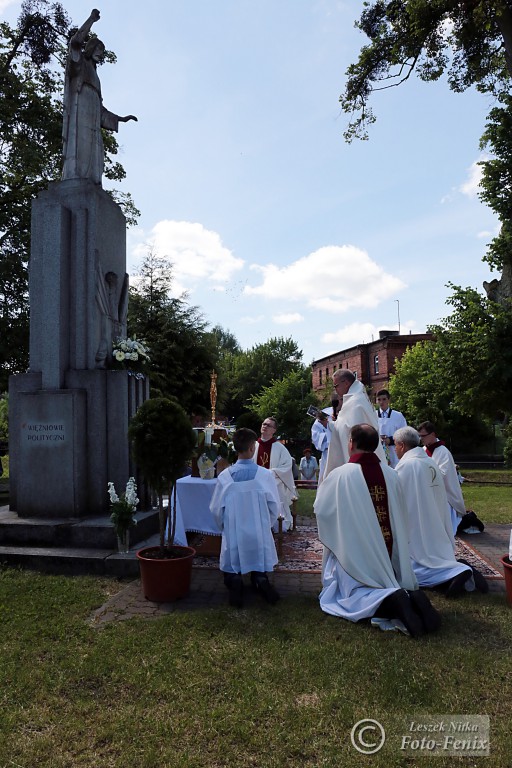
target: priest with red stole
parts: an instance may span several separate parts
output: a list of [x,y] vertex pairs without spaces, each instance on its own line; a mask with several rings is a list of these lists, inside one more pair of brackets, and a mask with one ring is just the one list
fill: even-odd
[[317,518],[319,537],[324,546],[324,557],[320,606],[324,612],[356,622],[367,617],[388,629],[396,629],[415,637],[437,629],[441,618],[424,593],[420,591],[410,561],[406,511],[398,477],[395,471],[380,461],[375,451],[380,442],[378,431],[370,424],[358,424],[350,430],[349,448],[350,458],[346,464],[332,470],[319,488],[314,507]]
[[[293,520],[290,508],[293,501],[296,497],[296,492],[292,469],[292,458],[286,447],[274,437],[277,430],[277,421],[272,417],[268,417],[263,420],[261,427],[261,436],[256,443],[254,455],[254,460],[258,465],[271,470],[275,477],[280,499],[282,504],[283,530],[288,530],[292,528]],[[277,524],[273,527],[277,530]]]

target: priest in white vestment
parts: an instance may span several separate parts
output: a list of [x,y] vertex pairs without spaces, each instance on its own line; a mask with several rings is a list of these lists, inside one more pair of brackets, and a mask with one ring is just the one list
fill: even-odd
[[379,427],[379,433],[381,441],[384,445],[384,449],[387,454],[388,462],[391,467],[395,468],[398,462],[398,458],[395,449],[393,436],[397,429],[407,426],[406,420],[401,412],[390,407],[390,395],[388,389],[382,389],[377,392],[376,400],[378,404],[377,412]]
[[[272,417],[268,417],[263,420],[261,427],[261,435],[256,444],[253,458],[258,465],[271,470],[275,477],[280,499],[282,503],[283,531],[291,530],[293,523],[293,519],[290,508],[293,502],[297,497],[292,468],[292,458],[286,447],[274,437],[277,430],[277,421]],[[277,532],[277,523],[274,528]]]
[[462,517],[466,514],[466,508],[456,467],[455,462],[451,453],[443,441],[439,440],[436,434],[434,423],[426,421],[418,426],[418,432],[425,450],[428,455],[432,457],[442,473],[451,517],[453,535],[455,536],[457,529]]
[[270,470],[257,466],[253,460],[254,447],[257,437],[251,429],[241,428],[233,434],[233,443],[238,455],[237,462],[220,473],[210,504],[210,510],[222,532],[222,539],[219,566],[224,575],[224,581],[230,593],[230,604],[236,607],[243,607],[243,584],[242,575],[250,573],[253,585],[269,603],[275,603],[279,596],[268,580],[266,572],[272,571],[278,560],[272,530],[281,512],[282,507],[274,475]]
[[[331,415],[324,410],[313,423],[311,430],[311,437],[313,444],[317,450],[321,452],[321,456],[319,468],[318,481],[319,486],[323,479],[326,465],[329,445],[331,437],[331,432],[328,426],[329,421],[331,421]],[[332,412],[332,408],[329,410]]]
[[346,464],[331,471],[318,490],[314,508],[317,518],[319,537],[325,548],[322,575],[323,588],[320,597],[320,607],[324,612],[356,622],[361,619],[376,617],[400,624],[414,637],[439,628],[440,618],[428,599],[419,589],[411,564],[408,543],[407,522],[402,493],[397,473],[377,458],[375,451],[380,439],[377,430],[372,425],[362,424],[352,427],[350,434],[350,457]]
[[[350,457],[349,448],[350,431],[353,426],[364,423],[373,426],[378,432],[378,421],[375,409],[369,399],[363,384],[357,380],[354,374],[347,369],[339,369],[333,373],[333,386],[342,401],[342,406],[335,421],[330,422],[331,435],[324,480],[332,470],[348,462]],[[379,440],[375,453],[381,461],[387,463],[385,453]]]
[[471,566],[456,561],[454,550],[454,540],[443,478],[438,466],[420,446],[420,437],[416,430],[408,426],[395,431],[394,442],[399,462],[396,468],[404,496],[407,511],[409,527],[409,545],[412,566],[420,587],[440,587],[447,597],[455,597],[475,590],[475,580]]

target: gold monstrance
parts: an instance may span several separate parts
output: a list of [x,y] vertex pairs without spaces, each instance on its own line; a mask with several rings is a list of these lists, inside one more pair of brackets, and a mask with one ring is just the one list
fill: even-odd
[[213,369],[211,376],[210,396],[211,406],[211,423],[213,427],[215,424],[215,418],[216,414],[215,414],[217,395],[217,388],[216,383],[217,375]]

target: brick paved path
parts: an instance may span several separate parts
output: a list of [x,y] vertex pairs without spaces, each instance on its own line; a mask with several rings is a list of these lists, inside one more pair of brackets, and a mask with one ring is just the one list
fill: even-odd
[[[194,568],[190,593],[188,597],[173,603],[164,604],[151,602],[144,598],[139,580],[131,581],[92,615],[92,623],[99,626],[110,621],[129,619],[136,616],[154,618],[177,611],[189,611],[211,607],[227,605],[227,593],[223,583],[222,573],[215,569],[202,569]],[[511,525],[488,524],[484,533],[476,535],[465,535],[464,540],[475,549],[502,574],[503,570],[500,560],[501,556],[507,554]],[[291,595],[304,595],[316,600],[320,591],[320,575],[306,572],[298,573],[275,572],[271,578],[281,596],[285,598]],[[506,589],[503,579],[488,579],[490,591],[503,593]],[[260,599],[249,587],[246,591],[245,602],[249,608],[252,601]]]

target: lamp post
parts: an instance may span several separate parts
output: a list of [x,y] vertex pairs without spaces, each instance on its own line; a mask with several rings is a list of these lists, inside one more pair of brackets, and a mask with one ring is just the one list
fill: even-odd
[[397,304],[398,323],[398,332],[400,336],[400,309],[399,300],[395,300]]

